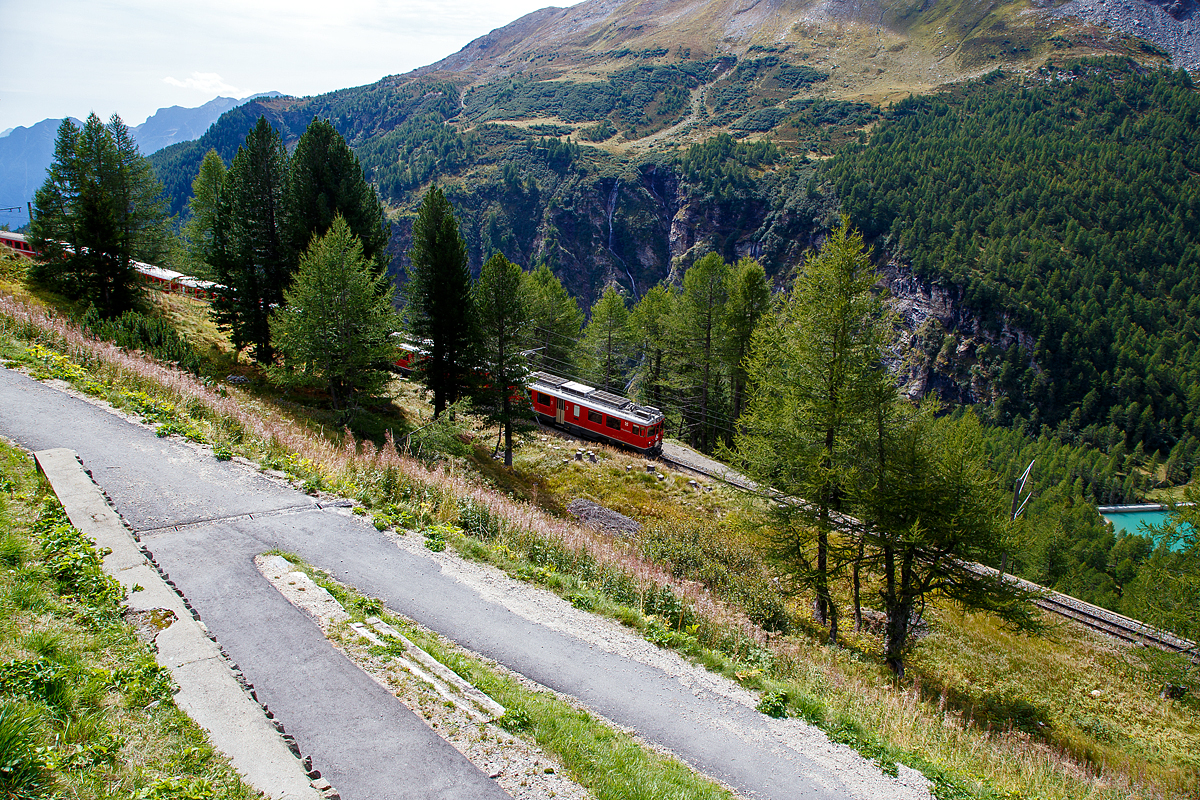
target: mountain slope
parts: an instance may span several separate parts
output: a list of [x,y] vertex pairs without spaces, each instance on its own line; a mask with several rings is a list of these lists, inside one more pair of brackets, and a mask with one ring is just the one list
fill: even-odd
[[[0,207],[25,206],[46,179],[46,171],[53,157],[53,143],[61,120],[44,120],[29,127],[16,127],[0,140]],[[227,111],[246,101],[219,97],[197,108],[170,107],[160,109],[141,124],[129,128],[143,155],[148,155],[175,143],[194,139],[201,135]],[[28,223],[27,213],[23,210],[18,214],[0,215],[0,222],[15,227]],[[275,96],[277,92],[255,97]]]
[[0,223],[16,228],[29,222],[25,204],[32,200],[35,192],[46,179],[46,169],[52,160],[55,136],[61,121],[48,119],[29,127],[17,127],[4,137],[0,138],[0,208],[17,207],[20,211],[0,213]]

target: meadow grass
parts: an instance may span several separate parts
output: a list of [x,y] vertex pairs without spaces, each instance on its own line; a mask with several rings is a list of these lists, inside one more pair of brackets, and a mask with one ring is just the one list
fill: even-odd
[[[664,482],[637,469],[641,459],[598,447],[600,464],[573,462],[574,445],[526,436],[514,471],[475,468],[488,462],[484,432],[473,434],[478,446],[463,456],[432,462],[404,456],[388,431],[381,442],[364,441],[305,421],[301,408],[281,408],[259,397],[214,385],[82,335],[64,320],[11,298],[0,298],[0,322],[9,338],[0,355],[86,387],[90,379],[110,396],[134,388],[167,404],[213,444],[285,472],[311,491],[333,491],[358,500],[373,513],[377,527],[417,527],[473,558],[486,559],[513,575],[558,591],[579,607],[610,614],[658,643],[781,701],[788,713],[805,718],[889,768],[897,762],[919,769],[934,781],[936,797],[1027,798],[1200,797],[1197,685],[1195,673],[1146,653],[1111,647],[1066,628],[1042,638],[1009,635],[992,620],[938,606],[930,615],[933,633],[913,647],[909,678],[897,684],[882,665],[879,640],[866,633],[846,636],[840,648],[821,645],[822,633],[804,613],[805,597],[789,598],[782,618],[773,598],[781,596],[761,562],[754,507],[722,490],[698,491],[677,475]],[[574,496],[587,496],[643,520],[656,535],[626,541],[580,527],[555,515]],[[48,355],[29,355],[33,341],[52,344],[91,377],[81,377]],[[1168,672],[1191,688],[1183,701],[1158,700],[1157,692]],[[1078,695],[1079,675],[1096,684],[1113,693],[1111,702],[1092,703]],[[472,434],[446,429],[447,441],[471,440]],[[775,619],[776,633],[763,628],[766,619]]]

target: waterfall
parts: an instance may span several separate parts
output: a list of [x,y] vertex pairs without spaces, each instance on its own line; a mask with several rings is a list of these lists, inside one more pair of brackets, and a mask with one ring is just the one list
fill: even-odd
[[613,237],[614,233],[613,220],[619,190],[620,180],[617,179],[610,194],[607,209],[608,232],[607,249],[610,254],[623,268],[629,278],[634,301],[638,301],[638,294],[636,284],[626,262],[617,255],[613,249]]

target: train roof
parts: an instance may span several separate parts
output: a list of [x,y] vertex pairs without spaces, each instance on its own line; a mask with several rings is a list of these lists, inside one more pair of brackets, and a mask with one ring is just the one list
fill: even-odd
[[658,408],[640,405],[624,397],[571,380],[543,372],[534,372],[531,386],[539,391],[558,397],[573,396],[587,401],[587,405],[615,416],[644,425],[653,425],[664,418]]

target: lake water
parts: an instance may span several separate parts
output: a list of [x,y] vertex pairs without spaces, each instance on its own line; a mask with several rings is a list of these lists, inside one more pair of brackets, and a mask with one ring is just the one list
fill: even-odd
[[1115,535],[1120,536],[1126,534],[1148,535],[1142,528],[1143,525],[1160,525],[1167,520],[1168,512],[1161,510],[1156,511],[1138,511],[1102,513],[1102,517],[1107,521],[1113,524]]
[[[1129,534],[1145,536],[1150,535],[1141,527],[1145,525],[1160,525],[1167,520],[1168,512],[1160,508],[1132,507],[1127,510],[1119,510],[1123,507],[1111,507],[1104,507],[1100,514],[1106,521],[1112,523],[1114,530],[1114,534],[1118,537]],[[1182,543],[1178,543],[1174,549],[1179,549]]]

